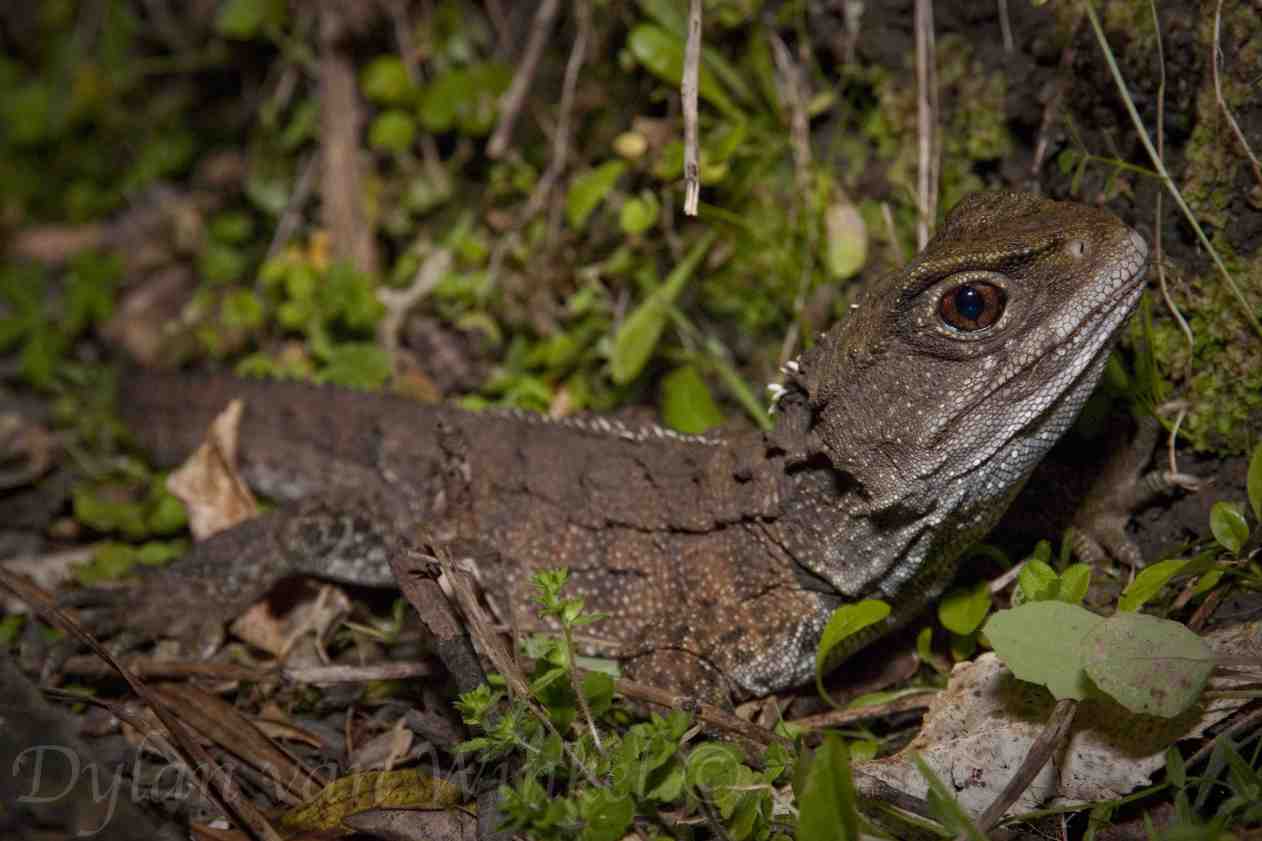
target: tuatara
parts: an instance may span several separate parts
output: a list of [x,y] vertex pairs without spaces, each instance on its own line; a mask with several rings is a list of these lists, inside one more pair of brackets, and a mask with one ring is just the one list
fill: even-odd
[[470,412],[393,397],[287,383],[143,373],[125,379],[120,412],[158,463],[170,464],[188,453],[229,398],[244,398],[240,458],[245,479],[284,506],[196,546],[169,570],[146,577],[123,609],[126,624],[166,634],[210,632],[258,598],[282,575],[307,574],[368,585],[392,585],[388,555],[406,543],[442,543],[475,563],[491,605],[522,628],[532,627],[530,572],[568,566],[572,590],[609,617],[591,627],[591,648],[621,659],[629,676],[697,694],[737,698],[792,687],[813,675],[816,643],[831,611],[844,602],[873,596],[893,605],[889,619],[839,652],[838,659],[915,615],[951,581],[961,551],[994,524],[1042,456],[1068,427],[1099,378],[1114,338],[1142,295],[1148,249],[1141,237],[1105,210],[1015,192],[973,193],[956,206],[925,250],[904,268],[871,285],[853,313],[789,366],[773,431],[694,437],[597,418],[553,420],[519,413]]

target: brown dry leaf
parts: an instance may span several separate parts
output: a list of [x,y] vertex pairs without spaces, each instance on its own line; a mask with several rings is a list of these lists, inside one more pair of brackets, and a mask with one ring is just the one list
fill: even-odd
[[399,718],[391,729],[375,736],[357,747],[350,758],[350,766],[368,770],[383,769],[390,769],[410,752],[414,739],[414,734],[407,726],[404,718]]
[[309,730],[293,723],[286,712],[273,702],[269,702],[264,705],[254,723],[260,730],[272,740],[281,741],[295,741],[314,748],[321,748],[323,743],[320,738]]
[[236,463],[239,424],[244,404],[239,400],[233,400],[213,421],[205,441],[167,481],[167,489],[185,504],[188,510],[190,529],[196,540],[204,540],[258,514],[257,502],[237,471]]
[[336,830],[341,828],[343,820],[353,815],[375,809],[447,809],[461,802],[462,794],[458,786],[412,769],[393,771],[352,774],[332,782],[314,799],[282,816],[281,824],[289,830]]
[[[1044,687],[1017,680],[997,656],[990,652],[973,661],[956,665],[946,689],[935,696],[920,734],[896,756],[854,764],[856,769],[917,797],[927,797],[927,784],[910,759],[917,752],[942,780],[952,786],[963,808],[977,816],[995,799],[1022,762],[1056,703]],[[1172,719],[1132,714],[1114,702],[1089,700],[1081,704],[1066,743],[1036,777],[1007,814],[1116,798],[1150,782],[1151,775],[1163,767],[1166,748],[1180,739],[1198,736],[1245,703],[1246,699],[1216,697]],[[1204,637],[1218,656],[1230,656],[1262,647],[1262,622],[1226,628]],[[1209,690],[1225,690],[1248,682],[1248,677],[1219,675],[1210,680]]]
[[231,630],[235,636],[271,654],[278,660],[283,660],[304,635],[311,633],[319,640],[323,640],[329,631],[351,611],[351,601],[341,589],[331,584],[322,584],[312,598],[306,598],[280,616],[272,614],[268,601],[256,603],[232,623]]
[[172,683],[153,688],[159,697],[180,715],[182,721],[197,732],[268,776],[272,781],[274,795],[293,804],[300,803],[324,783],[270,740],[232,705],[191,685]]

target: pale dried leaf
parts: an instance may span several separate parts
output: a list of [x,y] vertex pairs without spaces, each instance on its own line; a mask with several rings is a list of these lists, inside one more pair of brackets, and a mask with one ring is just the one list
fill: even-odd
[[196,540],[203,540],[253,517],[258,513],[257,502],[237,471],[236,462],[239,424],[244,405],[240,400],[233,400],[213,421],[205,441],[167,481],[167,489],[187,506],[191,533]]
[[351,767],[366,770],[389,770],[403,758],[407,756],[412,747],[414,735],[401,717],[391,729],[379,734],[356,748],[351,757]]
[[273,614],[267,601],[258,602],[235,620],[231,626],[232,634],[279,659],[285,659],[299,639],[310,632],[320,641],[351,610],[351,601],[342,590],[332,584],[324,584],[308,598],[303,599],[282,615],[278,616]]

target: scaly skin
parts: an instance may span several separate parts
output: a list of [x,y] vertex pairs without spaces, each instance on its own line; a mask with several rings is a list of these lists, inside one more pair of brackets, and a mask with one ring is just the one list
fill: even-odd
[[303,573],[370,585],[391,585],[388,557],[406,543],[441,543],[474,562],[493,607],[531,629],[529,573],[540,568],[570,567],[572,591],[610,617],[588,629],[587,648],[622,659],[629,676],[699,695],[735,698],[788,688],[813,675],[815,646],[829,614],[842,602],[874,596],[892,603],[891,618],[845,648],[835,660],[910,618],[950,582],[960,551],[992,527],[1038,461],[1071,423],[1101,374],[1112,341],[1141,296],[1148,250],[1140,237],[1106,211],[1014,193],[980,193],[964,199],[913,263],[872,285],[855,312],[792,365],[773,432],[700,438],[619,426],[600,419],[559,421],[418,405],[400,398],[297,385],[141,373],[126,378],[120,408],[137,436],[162,464],[187,455],[229,397],[245,398],[240,457],[245,478],[265,493],[293,504],[200,544],[169,571],[147,577],[120,621],[155,632],[205,635],[239,612],[285,574]]

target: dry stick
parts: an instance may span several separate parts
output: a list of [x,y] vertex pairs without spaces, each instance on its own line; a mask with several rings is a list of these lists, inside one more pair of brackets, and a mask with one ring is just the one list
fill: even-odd
[[399,349],[401,332],[408,312],[418,303],[429,295],[447,273],[452,265],[452,255],[450,249],[440,248],[432,253],[422,262],[407,289],[398,290],[383,286],[377,289],[377,298],[386,310],[376,332],[378,341],[393,357]]
[[[1021,765],[1000,794],[976,821],[977,828],[984,834],[993,828],[1050,759],[1072,724],[1078,705],[1075,699],[1062,699],[1056,704],[1046,725],[1034,742]],[[957,841],[968,838],[967,833],[957,837]]]
[[921,709],[927,709],[937,691],[927,691],[898,698],[884,703],[867,705],[852,709],[832,710],[822,713],[793,720],[789,723],[804,730],[817,730],[832,727],[844,726],[853,723]]
[[[555,133],[553,139],[553,156],[545,173],[546,189],[539,198],[540,206],[548,198],[567,165],[572,129],[574,102],[579,73],[585,61],[586,53],[593,32],[590,0],[575,0],[574,9],[577,25],[576,37],[568,59],[563,80],[562,93]],[[549,244],[555,242],[560,228],[561,203],[553,203],[549,221]]]
[[1170,193],[1202,245],[1211,258],[1240,307],[1244,316],[1258,336],[1262,338],[1262,323],[1254,313],[1252,307],[1242,293],[1224,264],[1221,257],[1207,236],[1176,186],[1162,159],[1157,153],[1129,94],[1120,70],[1109,46],[1098,17],[1090,0],[1083,0],[1083,5],[1092,28],[1133,126],[1163,184]]
[[227,774],[206,751],[178,718],[174,715],[141,678],[124,667],[91,635],[56,605],[51,597],[41,589],[0,568],[0,589],[23,601],[46,621],[76,638],[104,660],[114,666],[120,675],[149,707],[170,733],[185,760],[194,771],[194,778],[207,797],[226,814],[235,815],[254,836],[272,841],[280,841],[280,837],[262,812],[235,790]]
[[697,216],[700,187],[699,180],[698,124],[698,83],[702,25],[702,0],[690,0],[688,23],[688,32],[681,83],[681,95],[685,130],[684,159],[685,198],[683,209],[686,216]]
[[919,150],[918,173],[918,248],[923,249],[928,242],[930,226],[936,215],[936,167],[934,163],[934,138],[937,115],[936,102],[936,74],[933,44],[933,15],[932,0],[916,0],[915,10],[916,58],[918,91],[917,104]]
[[300,165],[298,179],[283,211],[267,250],[266,259],[274,258],[288,242],[294,233],[301,218],[301,210],[310,194],[317,161],[317,155],[308,155]]
[[619,677],[615,682],[616,690],[625,697],[635,700],[671,709],[695,713],[698,719],[708,724],[742,737],[764,748],[777,742],[790,747],[790,742],[758,724],[742,719],[716,706],[701,702],[693,697],[680,694],[661,688]]
[[330,228],[335,256],[348,261],[360,271],[376,273],[378,261],[374,232],[366,220],[362,200],[359,152],[360,105],[357,90],[354,65],[348,53],[342,49],[345,29],[340,13],[334,4],[323,4],[319,26],[322,176],[321,193],[326,224]]
[[[520,218],[516,220],[511,231],[499,238],[488,263],[488,278],[491,285],[495,284],[507,249],[516,239],[519,233],[543,208],[565,169],[568,156],[570,131],[574,98],[579,72],[585,60],[587,46],[592,31],[590,7],[587,0],[576,0],[575,7],[578,28],[565,71],[557,125],[553,135],[552,157],[546,170],[533,189]],[[560,220],[550,220],[549,237],[553,241]]]
[[998,15],[1000,23],[1004,48],[1005,52],[1010,53],[1014,51],[1014,41],[1009,14],[1007,0],[998,0]]
[[[786,91],[791,110],[790,122],[797,192],[794,204],[794,226],[807,215],[802,211],[810,191],[810,170],[813,158],[809,140],[809,125],[807,113],[807,95],[801,69],[793,59],[783,40],[773,31],[769,31],[768,38],[773,49],[772,54]],[[800,316],[805,307],[810,272],[818,238],[819,227],[807,220],[807,238],[801,258],[801,270],[794,306],[794,319],[783,340],[778,363],[783,365],[794,356],[794,351],[799,335]]]
[[905,251],[899,238],[897,229],[894,222],[891,209],[888,202],[882,201],[881,206],[882,219],[886,228],[889,240],[899,266],[906,261]]
[[[121,665],[141,678],[156,678],[204,677],[220,681],[247,681],[259,683],[285,676],[285,671],[275,668],[263,668],[227,663],[175,661],[149,657],[130,657],[120,661]],[[59,670],[61,674],[96,677],[112,675],[117,670],[93,655],[76,655],[66,660]]]
[[1260,190],[1262,187],[1262,165],[1254,154],[1237,122],[1229,109],[1222,93],[1219,70],[1219,61],[1221,57],[1220,38],[1220,31],[1222,0],[1218,0],[1215,11],[1214,20],[1214,33],[1211,58],[1211,67],[1216,99],[1219,106],[1250,162]]
[[532,695],[527,680],[495,631],[492,623],[483,611],[471,584],[471,576],[457,569],[445,551],[436,551],[435,561],[443,574],[465,619],[466,626],[478,646],[505,680],[506,686],[519,698],[561,745],[563,751],[589,784],[595,787],[601,785],[593,772],[573,751],[571,747],[559,734],[546,711],[541,708]]
[[1227,730],[1221,732],[1214,738],[1204,744],[1190,757],[1185,762],[1185,766],[1191,768],[1203,760],[1212,751],[1217,740],[1225,738],[1230,739],[1256,725],[1262,724],[1262,707],[1243,717],[1230,726]]
[[486,149],[487,156],[494,160],[500,158],[508,148],[515,122],[519,115],[534,77],[547,39],[551,33],[560,5],[560,0],[542,0],[533,18],[525,52],[509,87],[500,101],[500,118]]

